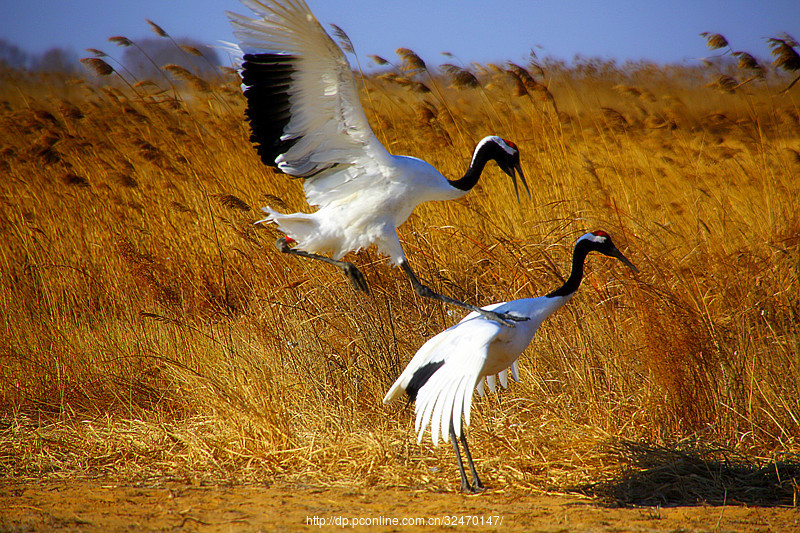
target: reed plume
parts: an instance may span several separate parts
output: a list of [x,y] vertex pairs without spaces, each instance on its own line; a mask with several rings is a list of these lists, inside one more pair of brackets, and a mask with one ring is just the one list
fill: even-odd
[[234,209],[247,212],[251,210],[250,206],[244,201],[238,197],[234,195],[230,194],[220,194],[214,196],[220,203],[222,205],[228,208]]
[[80,60],[83,64],[92,69],[97,75],[102,76],[109,76],[115,72],[113,68],[106,62],[103,59],[96,57],[92,58],[84,58]]
[[346,52],[350,53],[355,54],[354,46],[351,40],[347,34],[338,25],[334,24],[329,24],[333,29],[334,36],[338,39],[340,47]]
[[389,61],[382,57],[377,55],[367,55],[376,65],[381,66],[392,65]]
[[148,19],[146,19],[146,23],[150,26],[151,30],[158,36],[166,38],[170,38],[169,34],[161,27],[159,25]]
[[706,86],[716,88],[723,92],[728,93],[733,93],[741,84],[734,78],[728,75],[724,74],[718,74],[713,81]]
[[414,75],[423,72],[427,72],[427,67],[425,63],[416,53],[409,49],[405,48],[398,48],[395,52],[403,61],[402,69],[410,75]]
[[[464,316],[415,297],[372,248],[357,253],[373,291],[369,298],[356,295],[342,276],[322,265],[290,260],[273,249],[279,234],[270,224],[254,224],[263,205],[287,212],[308,209],[301,183],[264,168],[251,144],[236,72],[206,82],[209,93],[165,97],[150,79],[134,79],[98,49],[81,64],[106,78],[63,83],[28,72],[0,72],[0,238],[0,300],[5,314],[0,324],[0,398],[6,407],[0,425],[0,478],[7,479],[106,477],[125,483],[195,479],[210,483],[271,482],[387,487],[435,492],[447,489],[452,479],[431,473],[452,471],[453,454],[418,446],[409,435],[409,413],[386,411],[381,394],[421,344]],[[516,206],[507,179],[482,179],[475,194],[452,203],[420,206],[398,233],[420,275],[449,294],[482,304],[543,293],[566,276],[574,237],[600,226],[619,236],[642,273],[634,279],[587,262],[586,297],[575,297],[571,310],[543,326],[536,344],[520,360],[520,382],[475,403],[472,430],[494,436],[474,443],[498,485],[512,495],[547,489],[566,490],[599,479],[619,480],[624,461],[608,450],[608,442],[704,441],[762,459],[797,453],[800,413],[797,330],[800,315],[797,289],[800,112],[793,97],[754,82],[745,94],[718,94],[696,83],[698,71],[712,82],[720,67],[545,63],[547,76],[532,63],[468,66],[482,89],[436,91],[437,75],[423,80],[438,94],[422,93],[423,64],[412,59],[404,70],[365,74],[365,114],[389,150],[428,159],[447,176],[461,176],[473,140],[491,131],[519,143],[525,175],[538,182],[532,203]],[[558,93],[561,114],[539,113],[509,88],[534,100]],[[198,74],[187,65],[166,66],[158,72],[177,86]],[[681,482],[652,471],[647,493],[672,491]],[[791,67],[793,39],[779,34],[773,44]],[[797,474],[775,467],[784,501]],[[736,54],[740,72],[755,76],[754,55]],[[117,46],[136,46],[120,36]],[[115,79],[122,72],[132,87]]]
[[473,88],[480,87],[480,83],[476,76],[466,69],[452,64],[442,64],[440,68],[447,76],[452,86],[460,88]]
[[540,85],[534,78],[526,68],[512,62],[507,62],[507,71],[519,80],[523,87],[527,90],[538,90]]
[[717,33],[704,32],[699,34],[701,36],[705,38],[707,47],[711,50],[715,50],[729,47],[729,44],[726,38],[722,35]]

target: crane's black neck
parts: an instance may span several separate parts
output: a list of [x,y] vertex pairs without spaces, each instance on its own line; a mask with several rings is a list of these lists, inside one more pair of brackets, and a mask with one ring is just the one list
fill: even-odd
[[476,185],[480,178],[483,170],[487,161],[495,158],[494,151],[500,148],[493,142],[487,142],[479,147],[475,153],[468,169],[462,178],[448,181],[453,187],[463,191],[470,191]]
[[584,274],[584,264],[586,257],[591,249],[591,242],[584,240],[580,240],[575,246],[573,254],[572,267],[571,273],[569,277],[562,286],[546,295],[548,297],[562,297],[571,295],[576,292],[580,285]]

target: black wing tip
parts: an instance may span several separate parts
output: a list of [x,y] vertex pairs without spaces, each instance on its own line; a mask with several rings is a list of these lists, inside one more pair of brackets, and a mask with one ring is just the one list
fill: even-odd
[[259,64],[270,63],[275,63],[290,62],[298,59],[298,56],[286,53],[262,52],[264,53],[244,53],[243,58],[244,62],[259,63]]
[[279,156],[286,153],[299,139],[281,139],[291,118],[290,92],[293,81],[292,77],[296,70],[292,64],[298,58],[290,54],[270,53],[261,53],[255,54],[245,53],[241,71],[247,105],[245,112],[251,131],[250,140],[254,145],[263,163],[280,171],[276,160]]
[[415,401],[419,391],[436,371],[444,364],[444,360],[439,360],[441,361],[431,362],[426,364],[418,368],[414,373],[405,390],[409,398],[409,402]]

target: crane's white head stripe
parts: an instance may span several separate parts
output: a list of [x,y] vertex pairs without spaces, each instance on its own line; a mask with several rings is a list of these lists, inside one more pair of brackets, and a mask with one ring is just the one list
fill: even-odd
[[607,241],[608,239],[607,235],[603,234],[604,235],[596,235],[590,232],[583,235],[579,240],[580,241],[586,240],[591,241],[597,243],[602,243]]
[[480,141],[477,145],[474,151],[473,155],[472,162],[474,162],[475,158],[480,151],[485,145],[489,143],[493,143],[499,146],[511,156],[515,155],[518,151],[517,149],[508,145],[505,140],[498,136],[487,136]]

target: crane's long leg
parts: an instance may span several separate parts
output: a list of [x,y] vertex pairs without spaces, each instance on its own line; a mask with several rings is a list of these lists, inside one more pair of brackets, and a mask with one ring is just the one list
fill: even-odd
[[350,280],[356,290],[369,294],[369,288],[364,276],[356,266],[349,262],[337,260],[316,254],[291,248],[285,236],[276,241],[276,247],[283,253],[289,254],[321,261],[335,266],[341,269]]
[[505,313],[499,313],[482,309],[478,307],[435,292],[425,285],[421,283],[406,260],[401,260],[399,264],[410,280],[415,291],[420,296],[430,298],[446,303],[462,307],[471,311],[477,312],[489,319],[499,322],[509,327],[514,327],[514,321],[524,321],[529,320],[529,317],[516,316]]
[[484,489],[484,487],[479,478],[470,452],[467,443],[465,434],[462,427],[461,440],[468,463],[470,468],[473,480],[472,486],[473,492],[478,492]]
[[466,473],[464,469],[463,463],[453,425],[451,420],[450,429],[450,433],[451,441],[456,457],[461,479],[461,492],[474,492],[468,481]]

